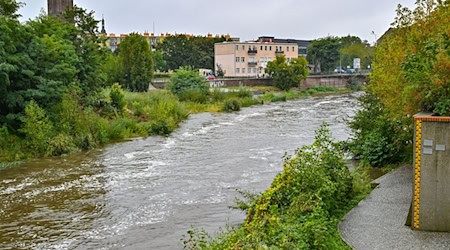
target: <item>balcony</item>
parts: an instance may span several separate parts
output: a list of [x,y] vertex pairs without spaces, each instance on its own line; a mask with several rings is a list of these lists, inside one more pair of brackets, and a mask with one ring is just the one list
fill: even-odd
[[251,49],[251,47],[248,51],[248,54],[254,54],[252,55],[257,54],[257,50],[255,49]]
[[248,66],[251,67],[256,67],[257,66],[257,62],[248,62]]
[[277,55],[281,55],[284,54],[284,51],[280,50],[279,50],[275,51],[276,56]]

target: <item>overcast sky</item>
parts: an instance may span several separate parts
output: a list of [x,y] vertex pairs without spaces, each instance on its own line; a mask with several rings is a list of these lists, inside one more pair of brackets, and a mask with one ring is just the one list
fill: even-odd
[[[408,7],[414,7],[415,0],[344,0],[338,1],[328,0],[200,0],[106,0],[74,0],[75,4],[89,10],[94,10],[97,18],[105,17],[107,32],[117,34],[135,32],[142,33],[147,30],[151,33],[154,27],[157,34],[162,33],[186,33],[198,35],[215,34],[229,34],[234,37],[240,37],[242,41],[255,39],[259,36],[265,35],[280,38],[307,39],[314,39],[331,35],[336,36],[355,35],[372,43],[375,39],[383,34],[394,20],[396,7],[399,3]],[[47,11],[47,0],[18,0],[27,4],[20,10],[23,21],[36,17],[41,10]]]

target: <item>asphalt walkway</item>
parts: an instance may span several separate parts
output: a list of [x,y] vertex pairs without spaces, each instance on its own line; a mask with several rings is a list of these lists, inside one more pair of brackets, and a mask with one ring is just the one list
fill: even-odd
[[413,172],[411,166],[405,166],[385,175],[374,181],[379,184],[366,199],[360,202],[357,207],[350,211],[339,225],[339,229],[344,240],[355,249],[359,250],[374,249],[413,249],[450,250],[450,233],[442,233],[414,231],[409,227],[404,225],[407,217],[411,201],[412,194]]

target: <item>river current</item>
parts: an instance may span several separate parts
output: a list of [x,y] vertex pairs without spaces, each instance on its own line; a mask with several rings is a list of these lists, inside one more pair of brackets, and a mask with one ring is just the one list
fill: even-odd
[[314,140],[314,132],[325,120],[329,125],[335,139],[344,140],[350,136],[344,120],[353,117],[357,103],[354,94],[343,95],[318,97],[250,107],[235,113],[206,113],[191,115],[170,137],[148,137],[111,145],[102,149],[61,157],[28,161],[17,167],[0,170],[0,249],[182,249],[181,238],[192,226],[203,228],[213,234],[227,225],[238,225],[246,217],[242,212],[230,209],[239,190],[262,192],[269,187],[275,175],[282,170],[282,158],[285,153],[293,153],[296,148],[309,144]]

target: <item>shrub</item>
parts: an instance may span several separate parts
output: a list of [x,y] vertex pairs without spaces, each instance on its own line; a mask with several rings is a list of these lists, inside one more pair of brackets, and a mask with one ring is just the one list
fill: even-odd
[[226,112],[240,111],[241,106],[240,102],[236,99],[228,99],[230,100],[226,100],[223,104],[222,110]]
[[246,222],[237,229],[231,229],[218,235],[216,239],[208,243],[206,248],[211,249],[348,249],[347,245],[342,241],[337,229],[339,219],[354,194],[352,176],[345,163],[344,156],[338,144],[332,141],[330,129],[324,124],[316,133],[315,141],[312,145],[303,147],[297,150],[294,156],[286,156],[283,165],[283,172],[277,175],[269,189],[255,198],[252,194],[249,198],[253,201],[251,205],[240,203],[240,207],[248,210]]
[[111,99],[111,105],[115,108],[120,112],[122,111],[126,104],[125,97],[125,95],[119,83],[115,83],[111,86],[111,90],[109,95]]
[[241,98],[252,98],[253,96],[252,92],[248,88],[240,87],[237,92],[234,92],[236,97]]
[[285,102],[287,101],[287,97],[284,95],[280,95],[282,96],[274,96],[271,100],[271,102]]
[[362,106],[352,121],[349,122],[349,126],[352,130],[352,138],[349,142],[349,147],[352,153],[358,158],[369,163],[375,167],[380,167],[384,164],[389,163],[394,163],[402,161],[407,153],[408,142],[412,131],[411,121],[396,121],[389,117],[379,99],[369,92],[364,96],[359,99]]
[[20,131],[25,134],[26,140],[26,144],[34,154],[41,155],[46,153],[49,141],[52,137],[54,127],[53,125],[47,116],[46,111],[40,107],[36,102],[32,100],[26,106],[25,111],[25,115],[22,119],[23,125]]
[[208,100],[208,96],[209,95],[205,94],[204,90],[199,89],[195,88],[191,88],[193,89],[187,89],[180,93],[178,96],[181,102],[182,101],[187,101],[199,103],[206,103]]
[[70,153],[76,150],[76,147],[73,142],[73,138],[65,133],[61,133],[56,136],[50,140],[49,145],[47,152],[48,155],[56,156]]
[[169,82],[166,87],[174,94],[180,97],[185,91],[192,89],[196,89],[201,93],[206,96],[208,95],[209,86],[207,84],[206,80],[197,72],[190,68],[181,68],[175,72],[171,77]]
[[305,79],[309,73],[307,67],[308,63],[304,57],[291,59],[290,63],[286,63],[286,58],[283,54],[282,56],[276,56],[276,59],[272,61],[267,64],[266,72],[272,75],[275,85],[279,89],[287,91],[292,88],[300,85],[301,81]]
[[227,94],[225,92],[218,88],[213,88],[213,89],[210,93],[210,97],[212,102],[214,102],[223,101],[225,98]]

